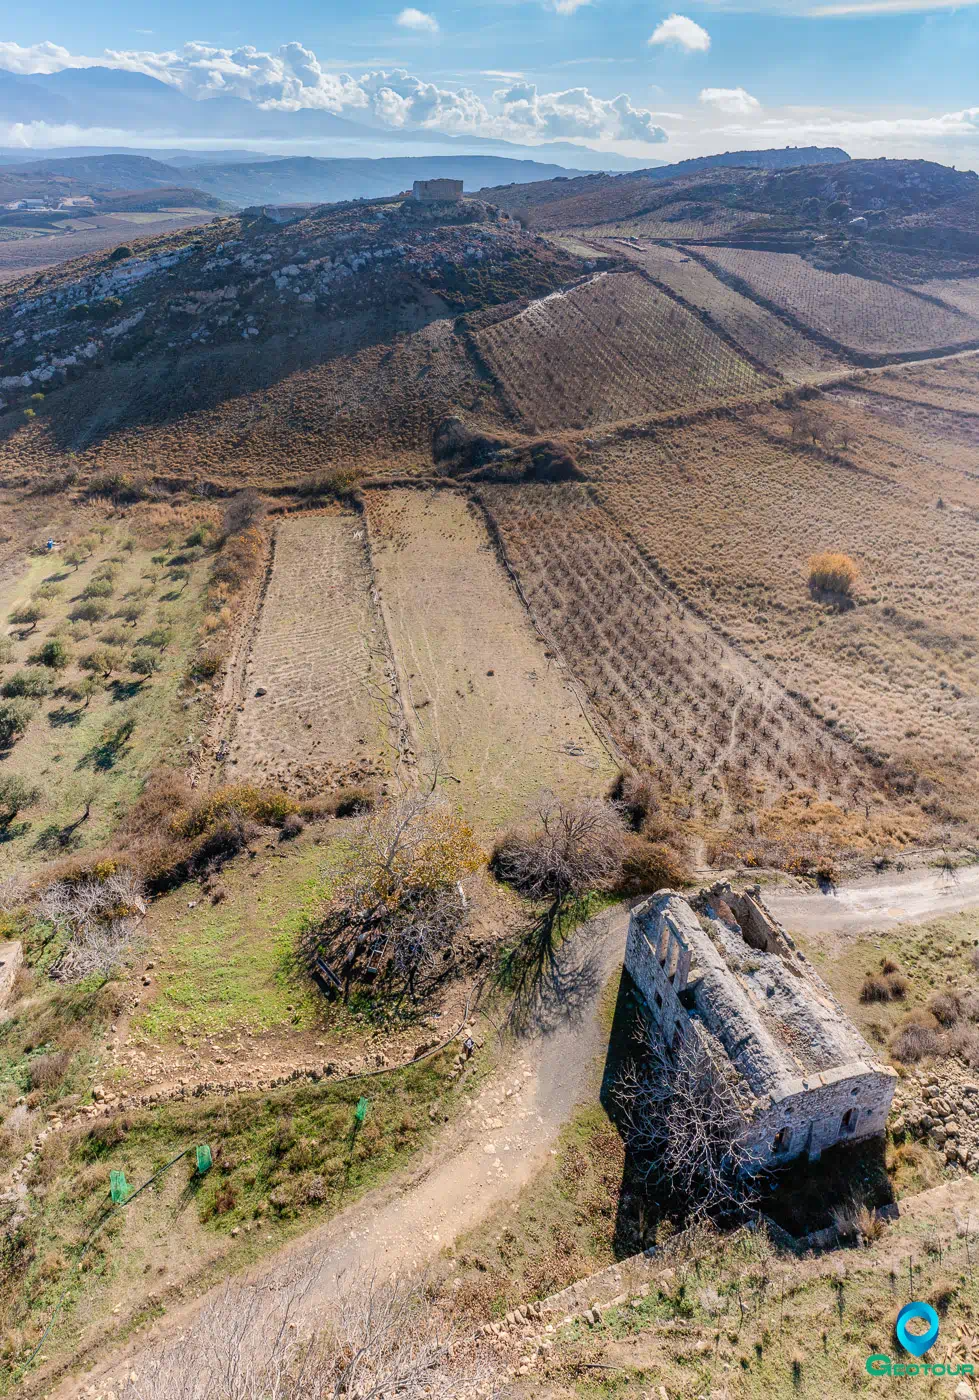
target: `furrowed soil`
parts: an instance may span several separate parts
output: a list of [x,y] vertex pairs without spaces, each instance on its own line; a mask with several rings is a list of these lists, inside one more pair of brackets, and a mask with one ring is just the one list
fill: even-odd
[[455,492],[368,491],[367,506],[372,551],[385,618],[397,659],[400,691],[419,754],[439,750],[454,781],[444,787],[484,833],[522,814],[537,793],[545,788],[565,796],[606,791],[616,768],[584,713],[563,664],[544,649],[518,596],[497,559],[483,524]]
[[[979,529],[971,511],[944,509],[915,482],[915,463],[909,456],[902,470],[877,471],[862,436],[841,446],[820,445],[791,437],[791,413],[772,409],[740,422],[714,421],[603,447],[587,462],[598,500],[619,525],[640,539],[659,567],[718,629],[801,698],[823,726],[875,753],[875,768],[894,794],[914,795],[937,821],[971,821],[977,780],[973,752],[979,715],[975,574]],[[862,574],[852,598],[821,595],[808,585],[807,559],[820,549],[841,550],[854,558]],[[834,427],[831,413],[822,435],[832,444]]]
[[680,297],[706,313],[747,352],[773,371],[793,383],[801,383],[844,369],[844,362],[824,347],[778,318],[774,313],[724,284],[700,263],[691,258],[683,249],[620,238],[607,238],[598,245],[605,251],[626,256]]
[[846,273],[833,273],[814,268],[796,254],[702,246],[695,250],[708,266],[739,279],[751,293],[773,303],[811,329],[852,350],[875,355],[951,347],[979,340],[979,320],[952,306],[930,301],[910,290]]
[[601,274],[568,292],[554,293],[477,335],[477,343],[503,387],[506,397],[527,424],[545,428],[592,425],[756,393],[765,388],[768,381],[699,319],[637,275]]
[[274,560],[255,639],[247,662],[229,758],[236,775],[257,775],[283,785],[329,787],[339,780],[354,781],[390,771],[397,758],[397,712],[382,622],[372,601],[364,522],[353,514],[300,514],[275,526]]

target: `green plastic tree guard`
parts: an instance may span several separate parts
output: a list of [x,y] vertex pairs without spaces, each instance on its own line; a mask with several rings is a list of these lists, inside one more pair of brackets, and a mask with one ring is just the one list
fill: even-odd
[[365,1097],[361,1097],[356,1107],[354,1117],[358,1126],[362,1125],[366,1117],[369,1104],[369,1100]]
[[121,1204],[125,1202],[131,1192],[124,1172],[119,1170],[110,1170],[110,1194],[113,1204]]
[[203,1175],[212,1167],[212,1156],[210,1147],[206,1144],[199,1144],[196,1149],[196,1162],[198,1174]]

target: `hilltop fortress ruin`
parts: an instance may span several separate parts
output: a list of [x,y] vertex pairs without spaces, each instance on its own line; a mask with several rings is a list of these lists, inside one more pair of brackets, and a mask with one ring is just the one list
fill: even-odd
[[815,970],[761,903],[757,889],[739,895],[727,884],[717,884],[692,901],[666,890],[653,895],[635,909],[630,919],[625,966],[647,1006],[650,1026],[673,1051],[685,1037],[696,1036],[735,1091],[744,1111],[746,1153],[759,1171],[805,1155],[813,1161],[830,1146],[884,1134],[896,1080],[895,1070],[874,1060],[873,1053]]

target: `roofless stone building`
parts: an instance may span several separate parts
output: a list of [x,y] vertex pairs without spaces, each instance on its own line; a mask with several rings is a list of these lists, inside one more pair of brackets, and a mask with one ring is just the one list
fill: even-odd
[[650,1025],[674,1051],[683,1037],[696,1036],[736,1092],[744,1111],[746,1153],[760,1171],[806,1154],[812,1161],[831,1145],[883,1135],[897,1078],[893,1069],[876,1061],[870,1048],[812,966],[762,904],[757,889],[740,894],[720,883],[691,901],[667,890],[653,895],[631,912],[625,966],[647,1006]]

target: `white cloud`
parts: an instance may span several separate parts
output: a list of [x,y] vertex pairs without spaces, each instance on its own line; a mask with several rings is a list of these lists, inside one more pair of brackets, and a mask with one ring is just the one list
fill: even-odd
[[349,110],[381,128],[423,128],[528,141],[567,138],[661,144],[668,137],[648,110],[634,106],[627,93],[602,100],[583,87],[544,93],[519,78],[495,93],[490,104],[469,88],[444,88],[399,69],[352,74],[333,71],[299,42],[284,43],[274,54],[245,45],[233,50],[192,41],[178,52],[108,51],[100,58],[82,58],[53,43],[24,48],[13,44],[0,44],[0,66],[22,73],[54,72],[67,67],[105,66],[147,73],[175,86],[192,98],[205,100],[218,95],[246,99],[264,110],[316,109],[339,113]]
[[741,86],[733,89],[719,88],[704,88],[699,95],[699,102],[710,105],[722,112],[736,115],[747,115],[761,111],[761,103]]
[[589,0],[550,0],[551,8],[558,14],[567,16],[573,14],[580,8],[592,2]]
[[674,45],[688,52],[708,52],[710,45],[710,37],[707,31],[697,23],[685,16],[673,14],[659,24],[647,41],[651,45]]
[[399,26],[419,32],[434,34],[439,33],[439,25],[434,15],[422,11],[416,8],[405,8],[398,14],[396,22]]
[[553,93],[539,93],[536,84],[521,82],[494,93],[494,99],[500,104],[507,135],[525,138],[535,137],[543,140],[573,137],[594,139],[625,140],[656,144],[667,141],[667,133],[655,123],[651,111],[634,107],[627,95],[621,94],[610,100],[598,99],[585,88],[575,88]]

